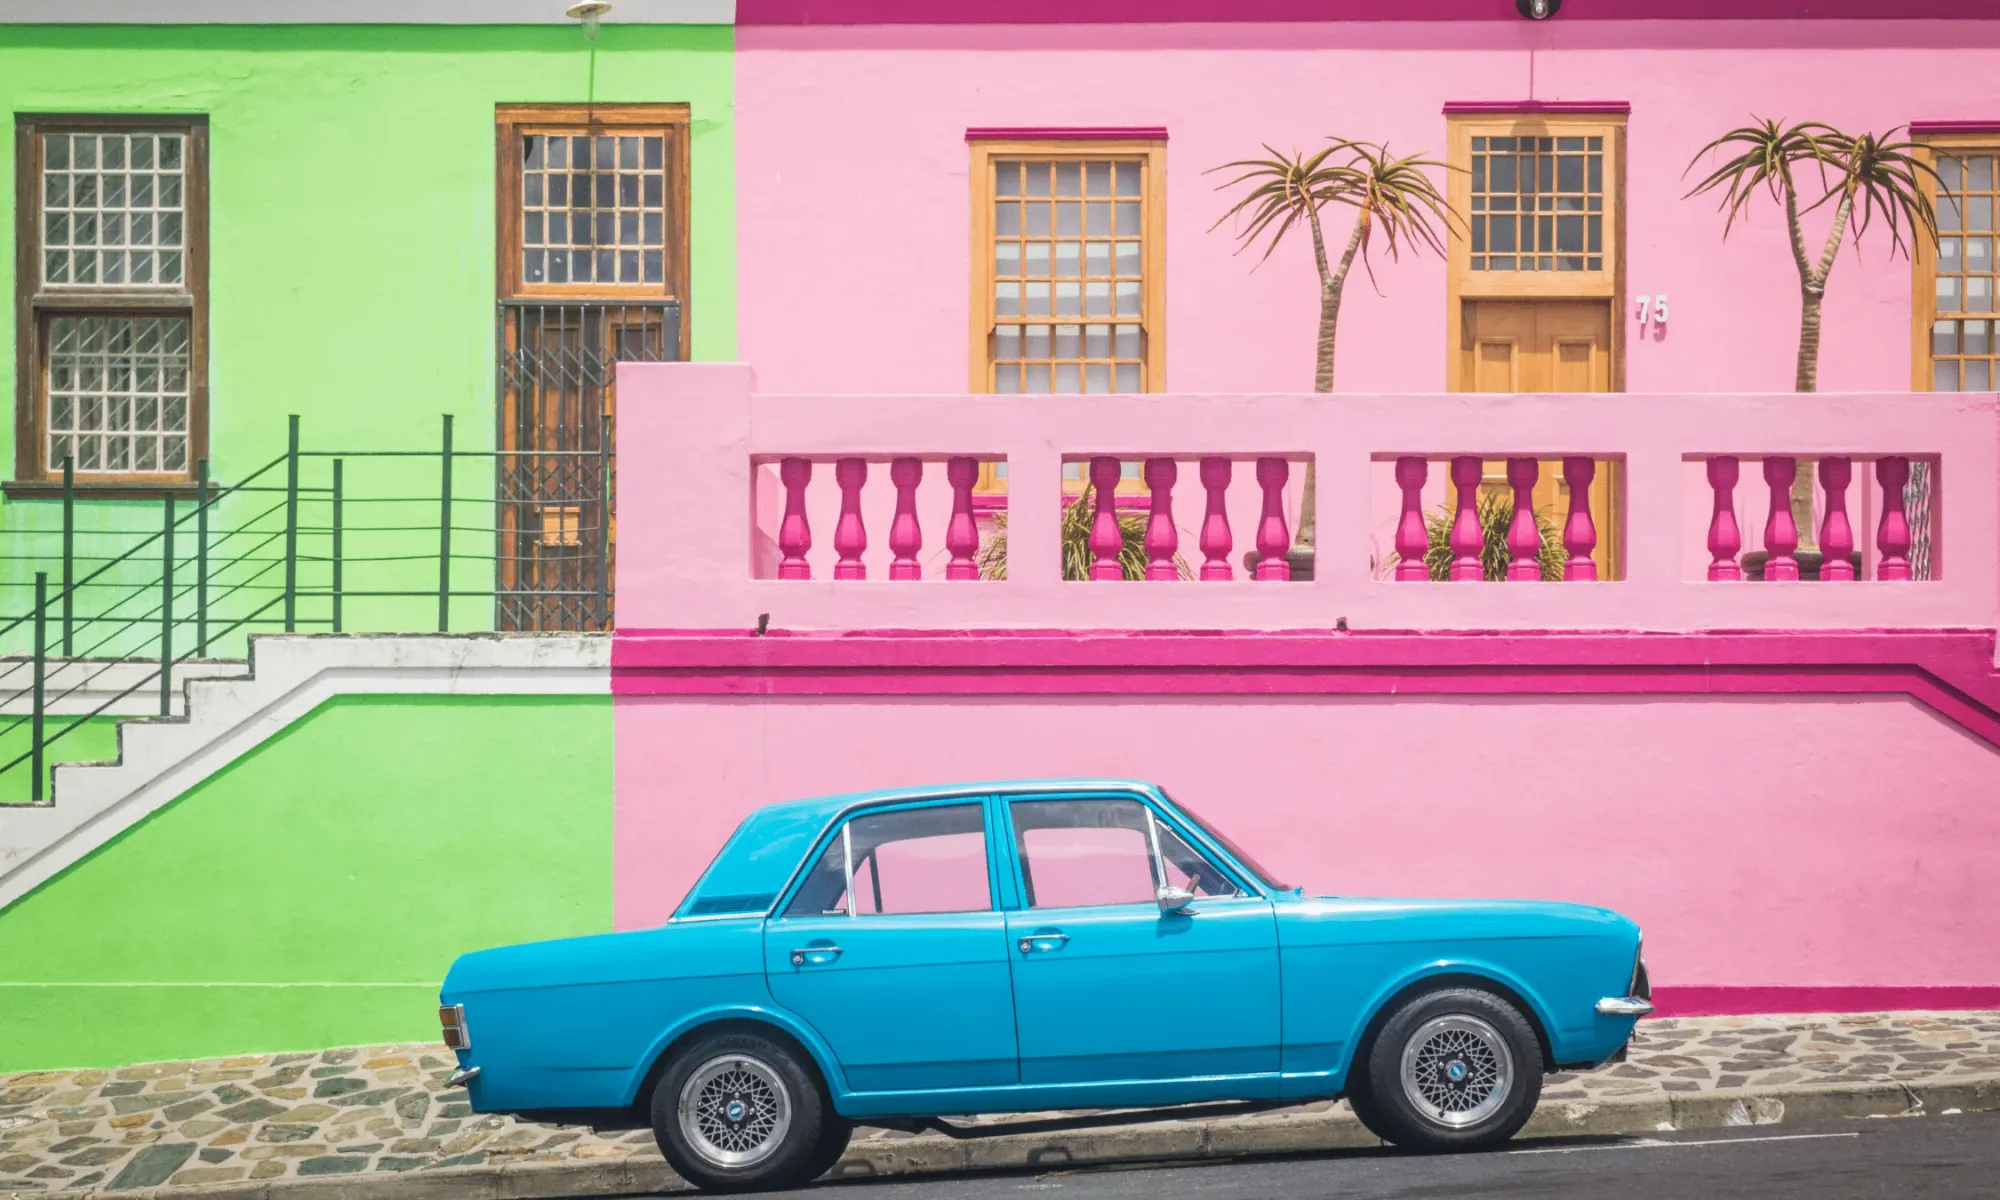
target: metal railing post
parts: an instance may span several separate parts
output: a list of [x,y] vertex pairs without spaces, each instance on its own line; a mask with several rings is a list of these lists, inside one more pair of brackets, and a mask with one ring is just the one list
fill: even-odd
[[198,658],[206,658],[208,651],[208,608],[207,604],[209,523],[209,461],[204,457],[197,464],[197,541],[196,562],[197,642],[196,653]]
[[63,462],[62,500],[63,506],[62,559],[62,611],[61,636],[62,652],[65,658],[73,655],[73,595],[71,590],[73,581],[74,501],[74,483],[73,456],[65,455]]
[[45,786],[45,759],[44,736],[45,710],[47,571],[35,573],[34,652],[31,722],[31,800],[35,803],[43,802]]
[[612,419],[608,414],[603,417],[600,436],[599,475],[600,509],[598,520],[596,552],[597,584],[595,624],[599,630],[607,629],[609,616],[611,540],[610,535],[613,505],[611,462]]
[[286,506],[284,593],[284,628],[287,633],[295,632],[296,621],[299,460],[299,416],[293,413],[288,421],[287,483]]
[[160,716],[171,717],[172,668],[173,661],[172,638],[174,585],[174,543],[175,505],[172,491],[163,492],[163,508],[160,655]]
[[331,526],[331,573],[332,603],[331,616],[332,632],[337,634],[343,631],[342,593],[343,579],[343,535],[342,526],[343,474],[343,460],[335,458],[332,463]]
[[452,467],[453,445],[453,416],[445,413],[443,420],[441,463],[440,544],[438,598],[438,633],[448,632],[451,535]]

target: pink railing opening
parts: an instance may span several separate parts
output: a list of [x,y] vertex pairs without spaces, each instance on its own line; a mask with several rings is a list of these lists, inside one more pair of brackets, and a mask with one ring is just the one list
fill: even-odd
[[[621,365],[620,625],[629,628],[747,628],[766,612],[778,628],[1317,628],[1338,623],[1377,628],[1820,628],[2000,624],[2000,421],[1991,395],[777,396],[753,393],[747,368],[723,364]],[[1434,580],[1561,583],[1547,588],[1412,586]],[[1080,581],[1178,584],[1099,589]]]

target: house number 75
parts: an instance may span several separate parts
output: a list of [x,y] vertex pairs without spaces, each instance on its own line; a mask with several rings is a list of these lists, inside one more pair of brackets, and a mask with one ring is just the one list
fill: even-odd
[[1664,294],[1654,295],[1642,295],[1637,298],[1637,320],[1642,327],[1650,321],[1662,324],[1668,323],[1669,315],[1668,295]]

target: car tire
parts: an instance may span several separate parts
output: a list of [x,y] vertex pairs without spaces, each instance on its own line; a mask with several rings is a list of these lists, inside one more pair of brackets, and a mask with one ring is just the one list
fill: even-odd
[[854,1128],[854,1124],[829,1112],[824,1120],[822,1137],[813,1157],[808,1164],[808,1179],[816,1179],[830,1170],[838,1163],[848,1148]]
[[790,1188],[804,1183],[823,1172],[832,1160],[821,1161],[830,1140],[829,1124],[844,1125],[833,1113],[817,1071],[795,1051],[775,1038],[742,1031],[701,1036],[677,1052],[662,1074],[650,1101],[650,1115],[657,1142],[669,1165],[686,1181],[707,1192],[742,1192]]
[[1543,1076],[1543,1059],[1535,1031],[1524,1014],[1510,1001],[1479,988],[1455,987],[1418,995],[1402,1004],[1383,1025],[1367,1050],[1365,1098],[1352,1105],[1367,1127],[1397,1147],[1424,1152],[1477,1151],[1505,1143],[1528,1121],[1538,1102]]
[[1356,1064],[1350,1074],[1347,1091],[1344,1096],[1353,1112],[1364,1128],[1386,1143],[1389,1139],[1379,1113],[1373,1102],[1373,1092],[1368,1080],[1365,1061]]

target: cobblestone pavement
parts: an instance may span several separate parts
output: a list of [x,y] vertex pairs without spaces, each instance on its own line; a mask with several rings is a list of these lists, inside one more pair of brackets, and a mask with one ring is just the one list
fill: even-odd
[[[649,1131],[608,1134],[471,1114],[464,1090],[444,1088],[454,1059],[436,1044],[410,1044],[142,1065],[117,1069],[31,1072],[0,1078],[0,1193],[53,1193],[82,1189],[110,1191],[377,1172],[424,1172],[483,1165],[659,1158]],[[1870,1082],[1934,1082],[2000,1077],[2000,1012],[1664,1019],[1642,1022],[1627,1061],[1598,1072],[1549,1076],[1543,1098],[1562,1101]],[[1256,1118],[1278,1122],[1329,1107],[1320,1103]],[[910,1136],[864,1128],[856,1143]]]

